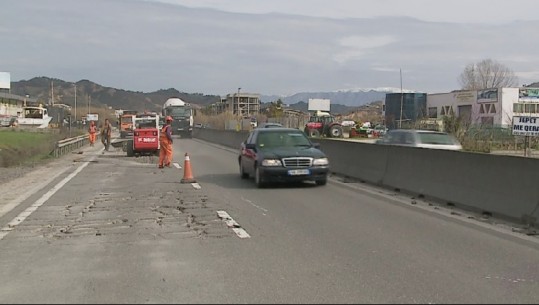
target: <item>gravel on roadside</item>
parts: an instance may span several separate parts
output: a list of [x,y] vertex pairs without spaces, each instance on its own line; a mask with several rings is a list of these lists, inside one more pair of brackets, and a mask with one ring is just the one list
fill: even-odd
[[28,173],[35,169],[35,167],[33,166],[19,166],[17,167],[0,167],[0,184],[2,184],[12,180],[15,179],[22,177]]

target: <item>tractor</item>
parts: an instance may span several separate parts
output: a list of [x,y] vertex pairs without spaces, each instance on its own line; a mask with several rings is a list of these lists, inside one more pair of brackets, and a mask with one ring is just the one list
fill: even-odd
[[314,115],[310,116],[309,121],[306,125],[304,131],[307,136],[312,137],[318,137],[323,136],[331,138],[343,138],[343,128],[341,124],[328,112],[322,111],[315,111]]
[[134,128],[132,137],[125,141],[125,149],[128,157],[144,155],[152,155],[159,156],[160,150],[160,145],[159,138],[160,134],[159,123],[159,116],[155,113],[146,113],[144,114],[140,114],[133,116],[133,124]]

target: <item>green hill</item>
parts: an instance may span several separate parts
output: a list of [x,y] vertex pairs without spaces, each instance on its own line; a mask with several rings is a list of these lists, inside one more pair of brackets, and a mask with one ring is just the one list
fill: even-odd
[[46,77],[37,77],[29,80],[23,80],[11,83],[11,93],[22,96],[28,95],[39,102],[45,104],[50,104],[52,95],[54,95],[54,104],[64,104],[75,107],[75,84],[77,89],[77,107],[83,107],[90,103],[94,107],[104,106],[114,109],[127,109],[141,111],[153,111],[160,112],[162,106],[167,99],[174,96],[201,108],[220,101],[221,97],[213,95],[204,95],[200,93],[189,93],[181,92],[174,88],[164,89],[148,93],[131,91],[102,86],[88,80],[81,80],[75,83],[65,81]]

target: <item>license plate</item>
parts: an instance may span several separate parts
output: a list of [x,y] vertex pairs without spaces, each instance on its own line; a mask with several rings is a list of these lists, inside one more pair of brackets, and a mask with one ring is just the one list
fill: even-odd
[[301,175],[308,175],[310,174],[310,170],[306,169],[300,169],[296,170],[290,170],[289,169],[288,174],[292,176]]

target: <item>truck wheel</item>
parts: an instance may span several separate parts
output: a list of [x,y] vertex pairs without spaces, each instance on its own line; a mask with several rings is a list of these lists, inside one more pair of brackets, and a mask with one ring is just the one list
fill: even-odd
[[317,138],[320,137],[320,133],[319,130],[315,129],[310,129],[308,132],[308,136],[313,138]]
[[343,137],[343,132],[342,127],[338,125],[333,125],[335,126],[330,127],[329,133],[332,138],[339,138]]
[[129,157],[133,157],[134,155],[134,151],[133,142],[134,141],[131,140],[127,141],[126,149],[128,158]]

